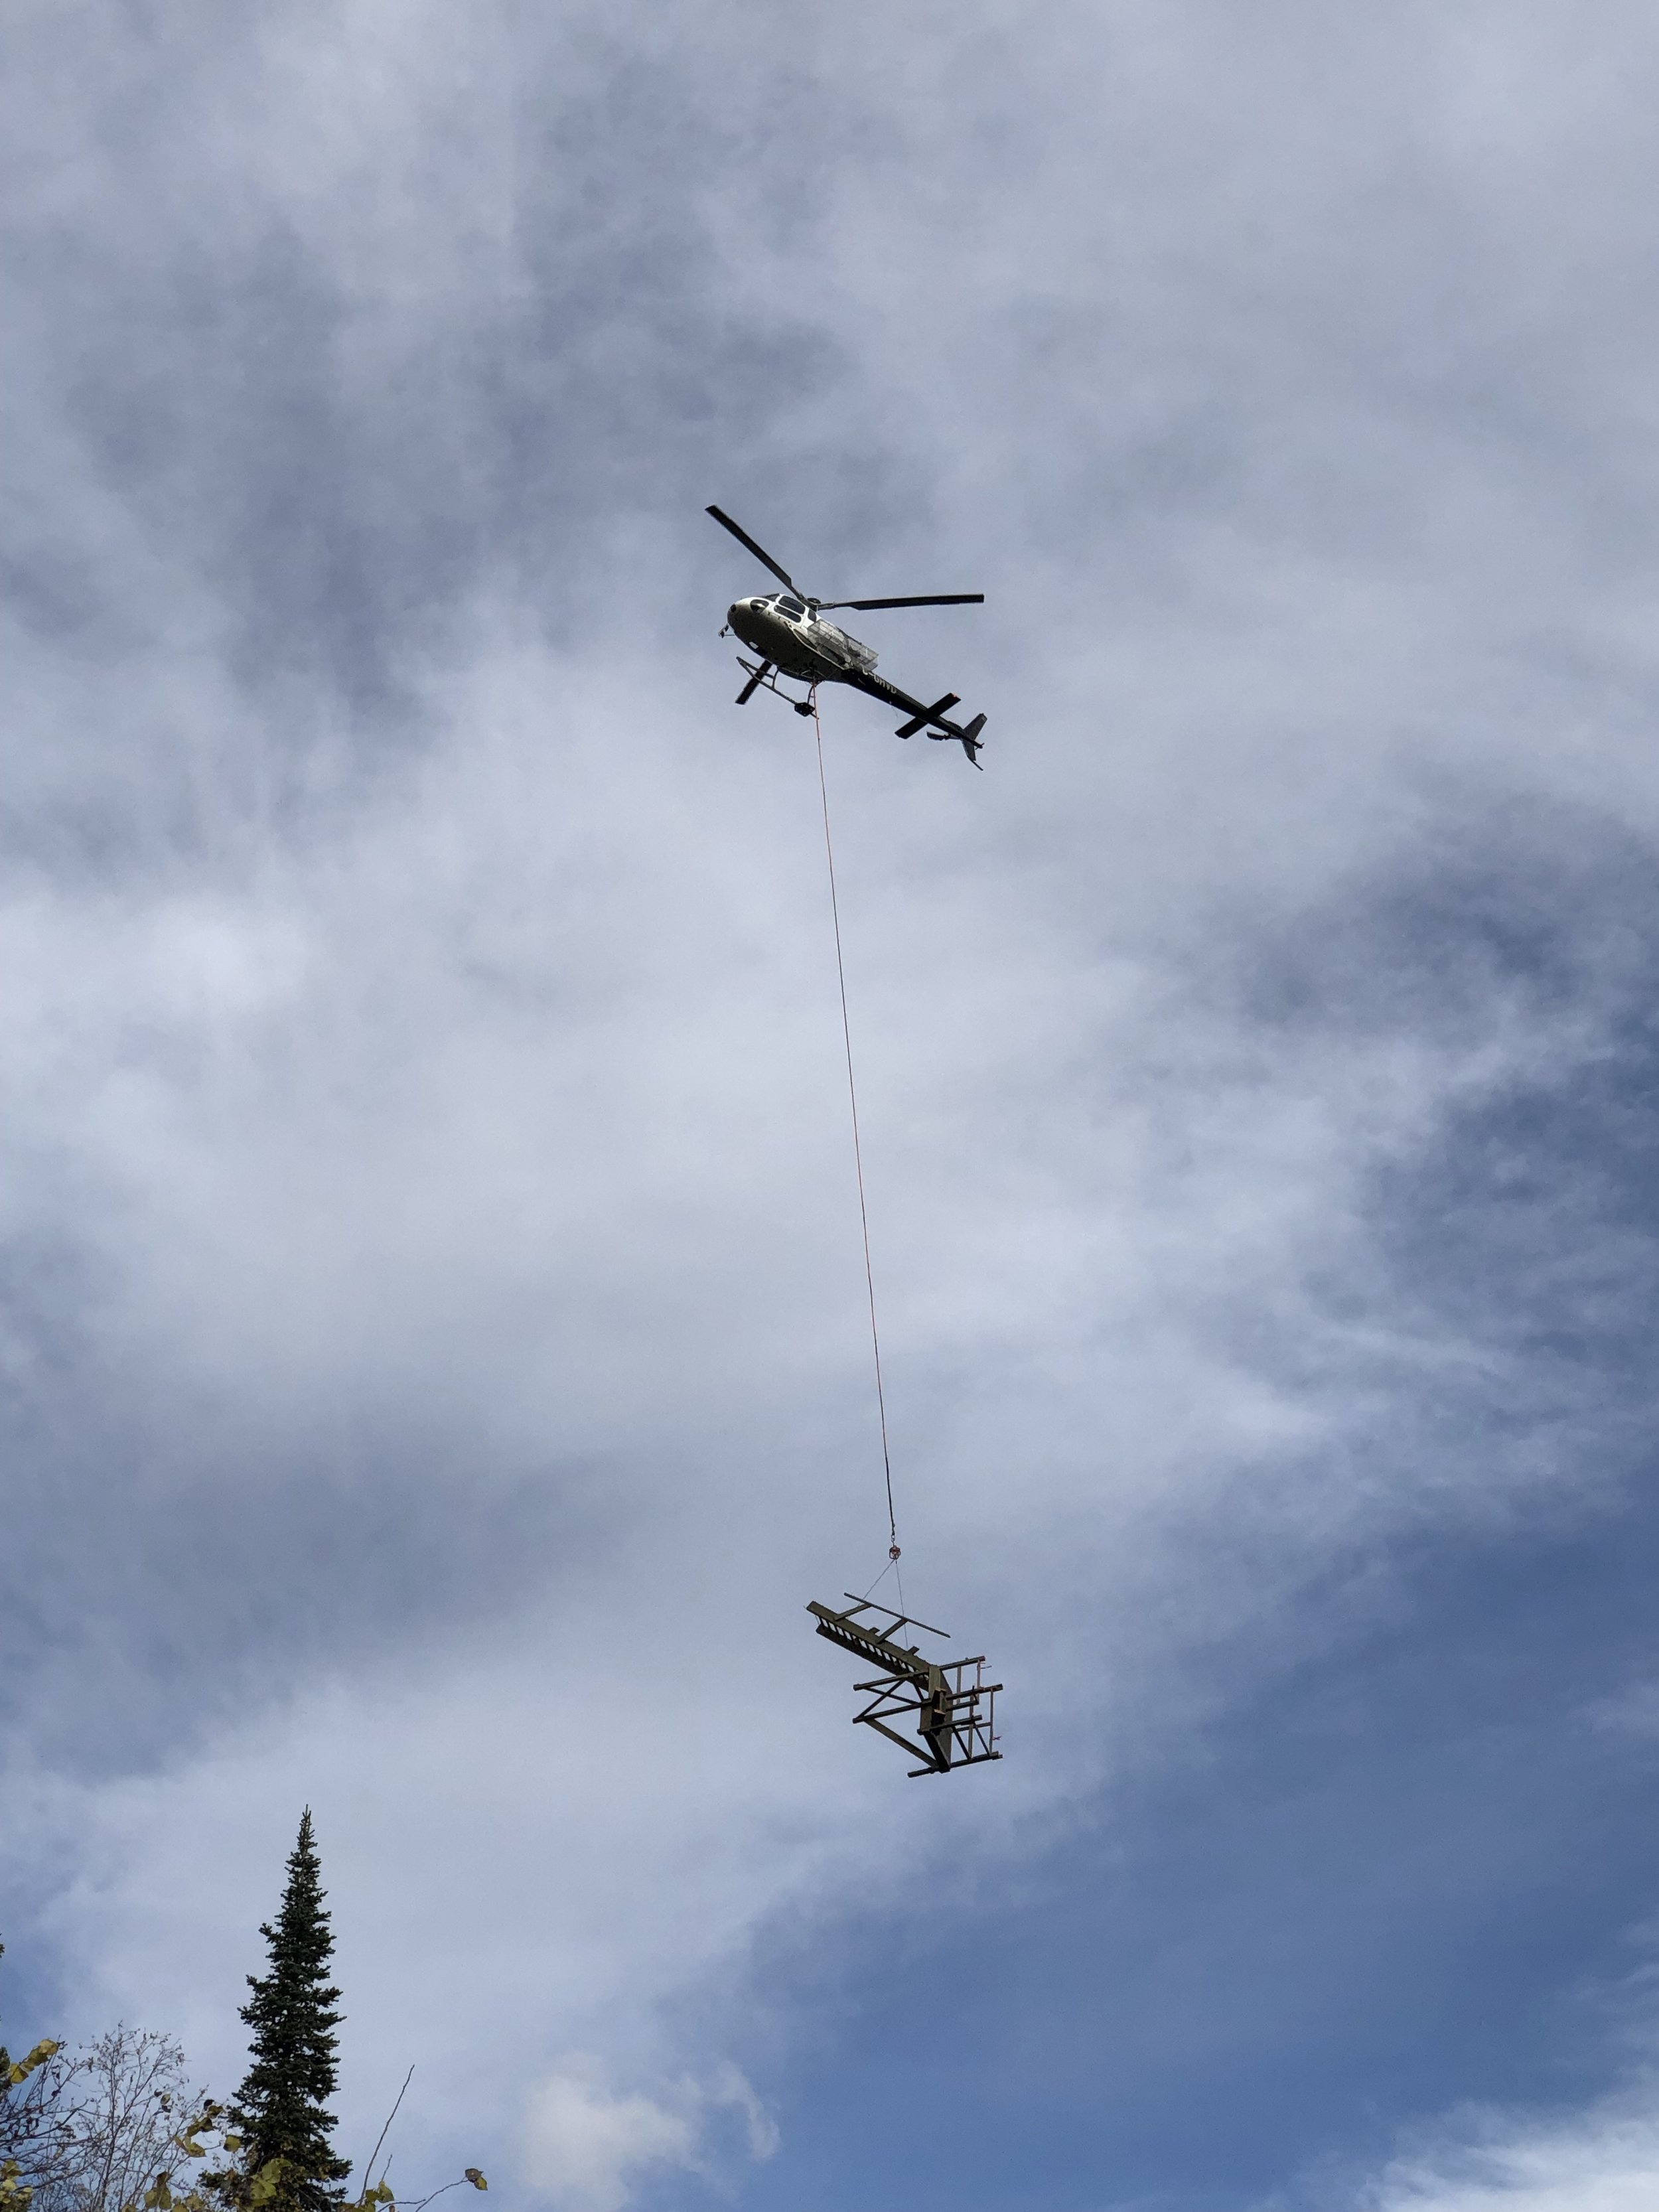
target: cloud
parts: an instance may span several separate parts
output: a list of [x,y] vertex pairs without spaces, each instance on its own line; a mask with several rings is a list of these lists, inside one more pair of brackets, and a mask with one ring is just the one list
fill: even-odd
[[1496,2117],[1471,2127],[1456,2141],[1395,2160],[1358,2201],[1364,2212],[1648,2212],[1659,2199],[1659,2118],[1645,2100],[1606,2106],[1570,2124],[1510,2128]]
[[619,2212],[630,2197],[635,2179],[653,2168],[691,2169],[696,2163],[697,2130],[694,2118],[684,2109],[672,2110],[643,2094],[611,2095],[599,2072],[576,2065],[550,2075],[530,2096],[526,2118],[525,2173],[532,2185],[571,2212]]
[[568,2057],[531,2092],[526,2104],[523,2171],[526,2180],[560,2212],[619,2212],[632,2198],[636,2183],[661,2170],[699,2172],[705,2165],[709,2124],[723,2110],[734,2107],[743,2117],[749,2158],[763,2161],[776,2151],[778,2135],[750,2085],[733,2066],[724,2066],[706,2086],[683,2080],[655,2098],[641,2093],[613,2094],[603,2068],[592,2059]]
[[[477,2159],[556,2051],[603,2051],[622,2080],[681,2081],[696,2027],[786,1926],[821,1960],[857,1915],[1041,1861],[1058,1833],[1117,1830],[1126,1769],[1201,1758],[1200,1729],[1369,1617],[1350,1589],[1399,1541],[1570,1516],[1614,1487],[1644,1419],[1655,1237],[1639,1183],[1653,844],[1650,15],[1612,9],[1593,47],[1570,9],[1399,9],[1335,29],[1299,2],[1063,8],[1042,40],[1006,6],[858,8],[815,45],[738,6],[273,5],[249,27],[193,0],[157,12],[36,4],[1,94],[27,185],[8,204],[23,522],[8,599],[4,932],[10,1482],[0,1575],[5,1834],[55,2003],[154,2008],[222,2082],[239,2064],[232,2006],[301,1802],[318,1805],[351,2011],[348,2121],[444,2047],[446,2086],[408,2125]],[[811,765],[791,718],[734,709],[719,617],[750,571],[701,513],[713,496],[823,589],[988,588],[984,619],[919,614],[872,632],[898,681],[950,680],[994,715],[983,779],[837,701],[827,732],[910,1589],[1008,1677],[1006,1762],[973,1792],[919,1801],[848,1728],[847,1685],[799,1614],[884,1549]],[[561,2070],[543,2113],[572,2191],[696,2166],[720,2118],[767,2131],[732,2084],[624,2094]],[[786,1990],[767,2063],[809,2034]],[[924,1990],[957,1970],[908,1923]]]
[[1583,1719],[1591,1729],[1644,1744],[1659,1738],[1659,1682],[1644,1679],[1627,1685],[1613,1696],[1595,1701],[1585,1710]]

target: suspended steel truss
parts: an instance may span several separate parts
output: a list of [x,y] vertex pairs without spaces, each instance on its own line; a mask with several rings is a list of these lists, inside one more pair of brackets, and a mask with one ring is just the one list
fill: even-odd
[[[910,1756],[920,1755],[925,1763],[910,1771],[912,1778],[1001,1758],[994,1723],[994,1700],[1001,1684],[985,1682],[983,1655],[947,1662],[924,1657],[917,1645],[901,1642],[902,1632],[913,1626],[928,1636],[945,1637],[945,1632],[881,1605],[846,1594],[849,1603],[841,1612],[814,1601],[806,1608],[816,1619],[816,1632],[880,1671],[878,1679],[858,1682],[854,1688],[870,1700],[853,1718],[878,1731]],[[892,1724],[915,1717],[914,1735],[903,1735]],[[881,1625],[860,1617],[871,1613],[886,1617]]]

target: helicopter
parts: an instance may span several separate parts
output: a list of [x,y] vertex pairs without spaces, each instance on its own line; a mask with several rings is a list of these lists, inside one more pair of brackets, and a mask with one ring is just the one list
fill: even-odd
[[[877,653],[822,617],[829,611],[862,611],[926,605],[983,604],[983,593],[915,596],[827,603],[799,592],[787,574],[759,544],[715,505],[706,511],[763,564],[785,587],[785,591],[738,599],[731,605],[722,635],[733,633],[760,657],[757,663],[737,656],[748,678],[735,702],[744,706],[758,688],[768,688],[805,717],[815,712],[811,692],[823,682],[842,682],[904,713],[908,718],[895,734],[905,740],[924,730],[934,742],[959,741],[969,761],[978,769],[985,714],[962,726],[948,720],[948,710],[959,703],[959,696],[951,692],[925,706],[875,673]],[[779,676],[805,683],[811,688],[805,701],[795,700],[778,687]]]

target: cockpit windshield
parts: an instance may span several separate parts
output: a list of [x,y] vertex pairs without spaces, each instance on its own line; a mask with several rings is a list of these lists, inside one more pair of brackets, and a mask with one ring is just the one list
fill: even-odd
[[775,604],[781,612],[793,618],[799,618],[804,616],[806,611],[804,603],[798,598],[786,594],[778,594]]

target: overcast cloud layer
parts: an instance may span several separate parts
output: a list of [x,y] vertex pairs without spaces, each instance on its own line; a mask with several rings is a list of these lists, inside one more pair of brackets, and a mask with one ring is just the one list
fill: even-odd
[[[343,2148],[360,2157],[412,2062],[392,2176],[408,2188],[476,2161],[514,2203],[557,2212],[895,2203],[963,2212],[1635,2212],[1659,2197],[1653,1312],[1659,1284],[1659,21],[1632,4],[945,6],[271,4],[254,13],[169,4],[16,7],[4,32],[6,522],[4,829],[6,1450],[0,1589],[6,2033],[164,2027],[221,2090],[242,2063],[234,2008],[303,1804],[314,1808],[345,1987]],[[849,1719],[851,1674],[800,1609],[877,1575],[886,1545],[811,731],[763,696],[738,714],[723,611],[763,575],[701,513],[717,500],[823,595],[984,589],[986,607],[852,617],[896,682],[988,714],[983,777],[850,695],[823,701],[908,1597],[1006,1680],[1005,1761],[919,1793]]]

